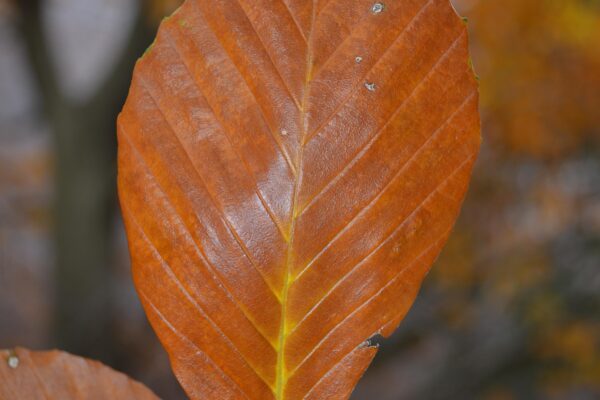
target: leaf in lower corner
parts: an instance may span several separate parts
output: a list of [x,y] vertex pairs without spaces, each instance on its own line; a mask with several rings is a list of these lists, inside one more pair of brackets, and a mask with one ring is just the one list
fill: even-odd
[[97,362],[78,357],[60,351],[35,352],[20,348],[9,350],[0,351],[0,400],[35,400],[39,399],[54,400],[107,399],[114,400],[159,400],[156,396],[145,386]]

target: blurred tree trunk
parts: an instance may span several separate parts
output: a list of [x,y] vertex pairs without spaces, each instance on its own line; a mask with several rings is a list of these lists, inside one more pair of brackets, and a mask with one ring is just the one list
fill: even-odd
[[116,204],[116,118],[126,95],[134,62],[150,40],[150,31],[146,25],[145,10],[140,11],[123,54],[112,72],[91,99],[81,105],[71,101],[61,92],[44,37],[41,13],[42,0],[21,0],[17,3],[20,10],[21,28],[31,63],[38,82],[42,106],[54,136],[56,193],[55,198],[55,263],[56,294],[54,334],[56,345],[69,352],[102,360],[113,365],[119,356],[114,350],[117,346],[112,323],[110,289],[112,252],[110,247],[110,236]]

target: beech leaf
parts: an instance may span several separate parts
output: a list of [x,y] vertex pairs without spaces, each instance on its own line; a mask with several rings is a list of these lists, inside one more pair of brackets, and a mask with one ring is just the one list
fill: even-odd
[[147,387],[115,371],[96,361],[89,360],[58,351],[35,352],[20,348],[13,350],[0,350],[0,399],[5,400],[41,399],[52,400],[77,400],[86,399],[109,400],[159,400]]
[[118,121],[119,155],[119,193],[129,241],[135,284],[152,325],[169,354],[175,374],[191,399],[347,399],[378,349],[369,338],[378,335],[389,336],[407,313],[425,276],[449,235],[463,200],[480,143],[477,84],[469,62],[466,27],[447,0],[389,0],[381,3],[362,0],[188,0],[174,15],[162,23],[155,42],[136,66],[128,99]]

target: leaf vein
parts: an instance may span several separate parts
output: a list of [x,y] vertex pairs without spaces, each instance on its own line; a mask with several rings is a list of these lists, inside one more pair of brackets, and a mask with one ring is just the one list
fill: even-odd
[[[417,22],[418,19],[427,7],[433,0],[429,0],[419,11],[406,26],[403,30],[391,44],[387,48],[369,70],[365,72],[359,82],[340,103],[327,119],[322,123],[310,134],[308,136],[304,142],[304,146],[327,124],[328,124],[337,113],[346,103],[349,98],[358,90],[362,87],[362,82],[365,76],[369,74],[383,59],[392,48],[403,36],[413,24]],[[328,60],[327,60],[319,72],[321,72]]]
[[[203,318],[208,322],[224,341],[247,365],[256,375],[259,379],[265,383],[267,387],[271,387],[265,378],[261,376],[251,363],[230,338],[225,334],[223,330],[210,316],[191,294],[179,279],[165,258],[149,239],[141,226],[134,213],[129,210],[125,206],[125,210],[131,219],[131,220],[137,227],[141,234],[143,239],[152,251],[153,255],[159,259],[161,267],[169,278],[177,287],[180,291],[190,302]],[[206,264],[206,260],[201,260]]]
[[359,349],[360,348],[356,347],[353,349],[347,354],[339,360],[333,365],[324,373],[321,376],[319,380],[312,385],[306,393],[303,398],[303,400],[307,399],[312,392],[321,382],[325,380],[332,371],[339,365],[344,362],[347,358],[351,356],[353,352]]
[[280,0],[280,1],[283,5],[293,21],[296,28],[303,40],[306,46],[308,46],[308,41],[295,16],[292,12],[285,0]]
[[194,75],[187,64],[185,59],[177,46],[166,30],[165,32],[165,36],[171,47],[174,49],[178,56],[182,65],[186,69],[191,81],[199,92],[204,98],[209,109],[214,118],[220,126],[223,134],[236,156],[242,163],[254,190],[266,213],[273,223],[286,243],[289,240],[286,233],[281,224],[277,219],[266,201],[259,188],[255,176],[251,171],[248,163],[241,153],[237,146],[235,146],[229,134],[229,130],[225,125],[215,110],[206,97],[206,96],[200,85],[195,79]]
[[[214,195],[209,189],[203,176],[194,163],[184,144],[178,135],[174,127],[168,119],[149,89],[145,84],[141,74],[138,74],[138,78],[143,87],[148,93],[158,111],[160,112],[163,119],[166,122],[173,137],[182,149],[194,172],[202,183],[209,197],[214,208],[217,212],[221,220],[235,239],[240,249],[248,259],[251,264],[261,277],[275,297],[279,299],[278,293],[270,284],[268,280],[258,266],[244,243],[234,227],[228,219],[224,210],[218,206],[219,203]],[[122,123],[121,128],[125,132]]]
[[327,335],[309,352],[291,373],[290,376],[293,376],[321,345],[330,335],[346,321],[380,296],[386,288],[390,286],[400,277],[407,272],[418,263],[423,256],[442,238],[452,229],[450,228],[442,235],[437,239],[426,249],[421,253],[406,267],[402,269],[394,276],[381,288],[377,292],[344,318],[328,331]]
[[[280,140],[279,136],[274,133],[267,120],[266,114],[261,103],[258,100],[254,92],[250,86],[246,76],[241,69],[233,59],[230,53],[223,43],[220,38],[209,23],[206,24],[215,37],[231,63],[236,69],[243,80],[257,107],[270,135],[278,146],[280,151],[285,159],[293,175],[297,174],[296,168],[292,161],[287,148],[284,143]],[[199,7],[197,2],[192,3],[195,8]],[[199,49],[197,49],[198,53]]]
[[350,168],[356,164],[375,142],[384,132],[388,125],[392,123],[394,119],[403,109],[406,104],[414,95],[417,91],[437,69],[444,59],[456,45],[462,35],[460,35],[450,46],[428,73],[413,89],[409,95],[404,99],[387,119],[382,126],[362,149],[345,165],[343,169],[325,184],[316,195],[314,195],[307,205],[303,208],[300,214],[301,215],[311,207],[327,190],[341,179]]
[[306,267],[294,278],[297,279],[307,271],[314,263],[327,249],[338,238],[345,232],[352,227],[359,217],[365,214],[381,197],[391,185],[416,158],[420,153],[426,149],[429,144],[433,141],[446,125],[464,106],[474,96],[475,92],[473,90],[465,99],[459,108],[450,115],[445,120],[413,154],[405,163],[401,165],[399,169],[390,180],[377,194],[368,204],[364,207],[333,236],[312,259],[308,262]]
[[268,50],[263,40],[250,19],[246,11],[243,6],[240,2],[240,0],[235,0],[238,4],[242,10],[246,18],[253,30],[257,38],[261,44],[276,73],[279,77],[290,96],[299,111],[302,108],[298,100],[293,94],[287,83],[276,64],[272,56]]
[[[220,288],[222,289],[225,294],[240,311],[261,337],[275,349],[272,343],[259,327],[255,321],[245,309],[237,298],[223,281],[225,280],[217,273],[217,269],[211,264],[199,245],[191,234],[190,229],[179,212],[175,209],[171,200],[168,196],[166,191],[160,184],[155,176],[150,169],[147,163],[128,137],[125,130],[122,127],[123,136],[126,140],[141,164],[155,182],[158,188],[165,197],[168,203],[173,209],[172,214],[180,220],[186,232],[186,234],[192,241],[200,259],[204,264],[204,266],[215,279]],[[122,208],[127,208],[123,204]],[[260,270],[256,272],[260,274]]]
[[214,360],[193,341],[180,331],[162,314],[158,308],[144,291],[140,290],[139,292],[141,297],[148,303],[155,313],[176,336],[192,345],[198,352],[195,354],[201,353],[209,363],[215,366],[216,368],[225,379],[234,385],[237,390],[247,399],[251,399],[248,395],[235,380],[234,380],[225,372],[221,366],[217,364]]
[[334,284],[327,292],[304,316],[301,321],[299,321],[290,334],[296,331],[302,324],[338,287],[362,265],[366,262],[378,251],[386,244],[388,240],[392,237],[410,221],[434,195],[439,192],[439,189],[446,183],[461,169],[469,162],[473,159],[469,157],[456,167],[453,172],[435,187],[413,210],[409,215],[405,218],[384,238],[364,257],[354,264],[351,269]]

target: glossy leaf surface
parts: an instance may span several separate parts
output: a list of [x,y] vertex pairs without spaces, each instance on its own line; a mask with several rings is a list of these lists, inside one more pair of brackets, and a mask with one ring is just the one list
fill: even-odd
[[98,362],[89,360],[58,351],[34,352],[20,348],[13,351],[0,351],[0,399],[5,400],[79,400],[86,399],[109,400],[159,400],[147,387],[111,369]]
[[128,235],[136,287],[153,326],[170,355],[174,372],[192,399],[346,399],[377,351],[366,340],[377,333],[387,336],[397,327],[415,298],[421,282],[447,238],[460,209],[480,142],[477,85],[469,63],[466,28],[447,0],[396,0],[377,4],[363,0],[189,0],[160,27],[157,40],[136,66],[130,94],[119,120],[119,193]]

